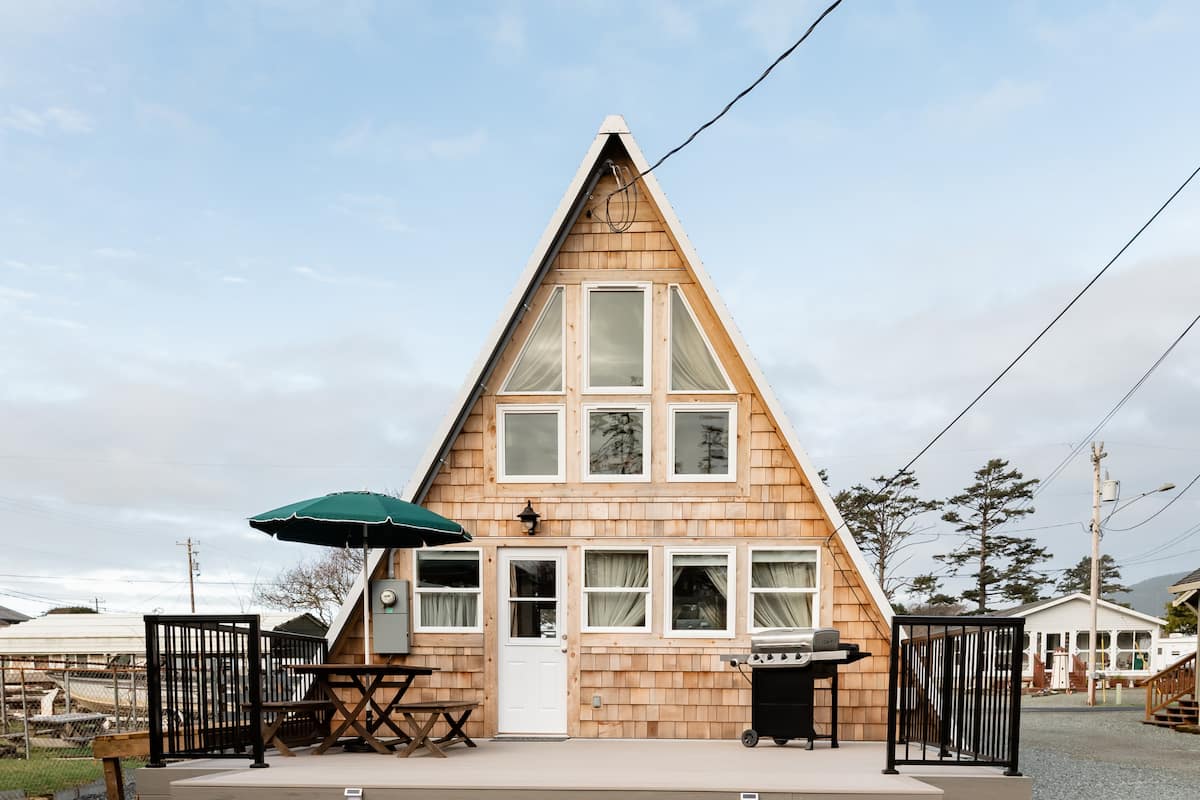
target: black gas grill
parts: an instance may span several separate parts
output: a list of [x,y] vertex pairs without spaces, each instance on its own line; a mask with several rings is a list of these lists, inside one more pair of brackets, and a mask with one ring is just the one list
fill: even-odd
[[[829,739],[832,747],[837,748],[838,694],[838,667],[867,658],[872,654],[859,651],[858,645],[841,643],[837,629],[790,628],[769,630],[751,636],[751,654],[722,657],[736,668],[750,667],[752,671],[752,727],[743,732],[741,740],[746,747],[754,747],[761,737],[769,737],[779,746],[793,739],[804,739],[811,751],[816,739]],[[832,720],[829,734],[816,734],[814,724],[814,697],[817,680],[830,680]]]

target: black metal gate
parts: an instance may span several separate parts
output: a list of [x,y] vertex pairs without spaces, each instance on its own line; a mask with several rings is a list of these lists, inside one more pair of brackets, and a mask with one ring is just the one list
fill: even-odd
[[165,757],[252,758],[254,766],[265,766],[262,730],[262,705],[264,701],[303,699],[312,688],[312,677],[296,675],[286,668],[290,664],[326,662],[327,648],[324,638],[261,630],[258,615],[149,615],[145,617],[150,751],[150,766],[163,766]]
[[1024,619],[1018,618],[897,616],[893,620],[889,667],[887,773],[895,773],[898,765],[962,765],[1004,767],[1006,775],[1019,775],[1018,760]]

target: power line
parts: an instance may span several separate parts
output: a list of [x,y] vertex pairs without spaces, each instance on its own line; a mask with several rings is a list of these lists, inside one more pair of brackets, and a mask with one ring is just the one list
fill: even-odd
[[835,9],[841,4],[842,0],[836,0],[821,13],[798,40],[776,58],[760,75],[756,80],[730,100],[718,114],[703,124],[689,135],[683,142],[671,149],[645,170],[635,176],[623,186],[610,194],[610,196],[626,191],[639,179],[651,173],[671,157],[689,145],[701,133],[725,116],[737,102],[754,90],[778,65],[792,54],[812,33],[819,24]]
[[1176,502],[1194,485],[1200,480],[1200,472],[1191,481],[1168,502],[1160,509],[1142,521],[1132,526],[1125,528],[1106,528],[1107,531],[1114,532],[1123,532],[1133,530],[1146,524],[1168,509],[1172,505]]
[[[1022,360],[1111,267],[1191,182],[1200,172],[1199,165],[1117,252],[1014,358],[945,426],[879,489],[877,496],[882,496],[898,478],[906,472],[947,433]],[[1149,376],[1199,320],[1200,316],[1193,320],[1118,404],[1101,422],[1094,430],[1099,430],[1141,386]],[[1081,442],[1057,469],[1054,477],[1074,458],[1082,447]],[[1039,485],[1034,493],[1035,497],[1053,477]],[[827,543],[839,529],[845,525],[845,520],[827,538]],[[1089,434],[1082,443],[1089,441],[1094,434]]]

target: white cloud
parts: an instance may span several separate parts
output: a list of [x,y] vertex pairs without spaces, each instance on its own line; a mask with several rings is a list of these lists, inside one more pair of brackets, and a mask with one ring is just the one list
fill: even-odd
[[1006,78],[1000,80],[985,90],[962,97],[932,109],[929,114],[930,120],[937,126],[971,131],[998,125],[1015,115],[1044,103],[1047,97],[1046,85],[1039,81],[1016,81]]
[[337,213],[360,220],[387,232],[402,233],[410,231],[410,227],[401,217],[395,200],[382,195],[366,195],[344,194],[331,204],[331,209]]
[[37,295],[31,292],[10,287],[0,286],[0,300],[8,300],[12,301],[19,300],[27,300],[34,299]]
[[249,282],[245,277],[226,275],[221,278],[222,282],[230,284],[243,285]]
[[204,135],[205,131],[204,127],[198,123],[187,113],[177,108],[160,103],[144,102],[138,102],[135,112],[138,120],[144,124],[156,127],[167,128],[179,134],[190,136]]
[[432,140],[428,146],[429,152],[436,157],[448,160],[458,160],[479,154],[485,146],[487,141],[487,134],[485,130],[479,129],[468,134],[458,136]]
[[41,135],[51,132],[70,134],[80,134],[92,132],[94,126],[90,117],[81,111],[59,106],[51,107],[38,111],[18,106],[10,106],[8,110],[0,115],[0,127],[19,132],[35,135]]
[[740,26],[756,37],[763,48],[772,52],[780,51],[798,37],[802,23],[805,28],[815,19],[816,4],[809,0],[764,0],[747,5],[748,9],[739,21]]
[[672,40],[681,41],[689,41],[694,39],[698,32],[698,24],[693,14],[675,2],[668,0],[663,0],[652,4],[653,13],[659,30]]
[[390,281],[382,280],[356,275],[320,271],[308,266],[296,266],[291,270],[296,274],[319,283],[338,286],[350,286],[383,289],[396,289],[396,284]]
[[493,17],[481,20],[478,23],[484,37],[490,44],[493,54],[498,60],[506,62],[514,61],[524,54],[526,47],[525,23],[523,17],[511,12],[503,12]]
[[468,158],[481,152],[487,144],[487,132],[483,129],[477,129],[469,133],[445,136],[431,136],[422,134],[399,124],[377,124],[372,120],[363,120],[347,128],[333,140],[329,148],[335,156],[369,158],[381,161],[406,160],[418,161],[430,158],[448,160]]
[[92,254],[103,259],[119,261],[128,261],[137,259],[139,255],[136,251],[129,249],[121,248],[101,247],[93,250]]

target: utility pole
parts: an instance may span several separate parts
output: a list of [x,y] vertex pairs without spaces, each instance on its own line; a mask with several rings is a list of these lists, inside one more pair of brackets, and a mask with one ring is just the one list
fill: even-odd
[[194,579],[198,572],[198,564],[195,563],[195,558],[198,554],[193,548],[193,542],[190,537],[184,542],[177,542],[177,546],[185,546],[187,550],[190,603],[191,613],[195,614],[195,600]]
[[98,596],[94,598],[94,607],[96,613],[100,613],[101,609],[101,603],[104,601]]
[[1091,580],[1090,593],[1090,625],[1088,671],[1087,679],[1088,693],[1087,703],[1090,707],[1096,705],[1097,641],[1098,613],[1098,604],[1100,592],[1100,546],[1101,524],[1101,460],[1107,456],[1103,442],[1092,442],[1093,486]]

